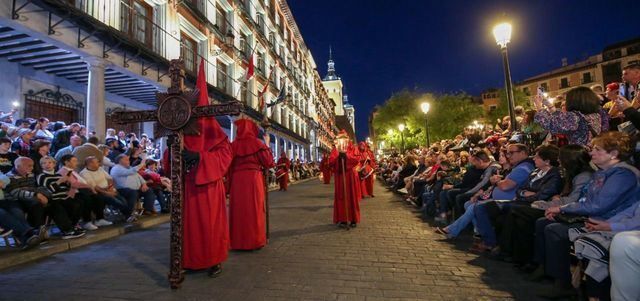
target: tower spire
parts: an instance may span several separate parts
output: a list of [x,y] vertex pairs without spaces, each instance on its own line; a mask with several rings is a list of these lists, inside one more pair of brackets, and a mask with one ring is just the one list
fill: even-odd
[[336,75],[335,68],[335,64],[332,58],[332,48],[330,44],[329,54],[328,69],[327,74],[324,79],[325,80],[336,80],[340,78]]

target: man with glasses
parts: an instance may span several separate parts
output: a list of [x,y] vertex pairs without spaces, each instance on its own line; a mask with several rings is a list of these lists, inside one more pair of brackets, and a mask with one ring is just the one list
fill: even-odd
[[495,175],[490,178],[490,182],[495,185],[492,195],[493,202],[482,204],[476,207],[476,213],[477,227],[482,237],[483,242],[471,250],[481,252],[490,250],[497,246],[497,238],[491,222],[491,217],[496,217],[500,215],[501,209],[499,204],[494,201],[513,200],[515,197],[516,191],[526,183],[535,166],[534,162],[529,156],[527,146],[523,144],[511,144],[507,146],[506,156],[512,167],[511,171],[504,179],[502,175]]

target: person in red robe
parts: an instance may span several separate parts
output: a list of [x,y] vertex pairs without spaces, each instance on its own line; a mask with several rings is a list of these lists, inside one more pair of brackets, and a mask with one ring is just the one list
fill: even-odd
[[363,141],[359,143],[358,147],[361,155],[360,157],[359,172],[359,176],[361,180],[361,188],[363,197],[365,196],[374,197],[373,192],[373,183],[374,177],[375,163],[372,152],[370,151],[367,143]]
[[286,152],[283,151],[280,156],[276,164],[277,171],[276,172],[276,177],[280,187],[279,191],[286,191],[288,186],[289,181],[289,177],[290,161],[287,157]]
[[333,170],[334,176],[334,199],[333,222],[344,228],[349,229],[349,227],[356,227],[360,220],[359,193],[360,181],[356,170],[355,169],[358,164],[357,150],[350,141],[345,131],[343,129],[337,137],[338,141],[337,145],[332,151],[329,158],[329,163]]
[[323,179],[323,183],[326,184],[330,184],[331,176],[331,167],[329,164],[329,157],[327,153],[323,153],[322,159],[320,163],[320,169],[322,173]]
[[[184,161],[187,166],[187,170],[183,178],[184,184],[183,224],[183,253],[182,264],[183,268],[194,270],[209,269],[209,277],[215,277],[221,273],[221,263],[227,259],[229,247],[229,232],[226,209],[226,194],[223,179],[232,161],[232,151],[230,141],[214,117],[200,117],[197,122],[200,135],[184,135]],[[209,105],[203,60],[199,67],[196,88],[200,91],[197,106]],[[166,164],[170,160],[164,160]]]
[[230,197],[229,208],[229,214],[231,249],[238,250],[253,250],[263,248],[267,243],[264,171],[275,166],[272,153],[268,146],[269,140],[268,134],[264,136],[265,143],[258,139],[259,129],[253,121],[246,119],[238,119],[235,123],[237,127],[237,138],[232,142],[233,160],[229,172],[229,193]]

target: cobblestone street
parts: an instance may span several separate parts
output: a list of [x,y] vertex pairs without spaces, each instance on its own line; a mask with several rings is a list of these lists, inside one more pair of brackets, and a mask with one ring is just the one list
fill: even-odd
[[455,244],[437,241],[438,237],[406,204],[377,184],[375,198],[361,200],[363,221],[359,227],[350,231],[341,230],[331,224],[333,185],[320,185],[317,179],[291,187],[287,193],[271,192],[271,211],[272,235],[271,242],[265,249],[255,252],[231,252],[229,260],[223,265],[223,273],[218,279],[209,279],[205,273],[188,273],[182,289],[175,291],[169,290],[166,278],[168,270],[168,224],[122,236],[113,240],[53,256],[45,260],[2,271],[0,275],[0,299],[8,300],[283,300],[532,300],[537,284],[526,282],[510,265],[491,261],[466,252],[471,240],[468,235]]

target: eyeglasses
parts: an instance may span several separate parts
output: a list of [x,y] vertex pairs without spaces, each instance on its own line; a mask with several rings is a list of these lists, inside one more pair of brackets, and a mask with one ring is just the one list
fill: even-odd
[[521,150],[517,150],[515,151],[507,151],[505,154],[505,156],[510,157],[514,154],[517,153],[522,152]]

